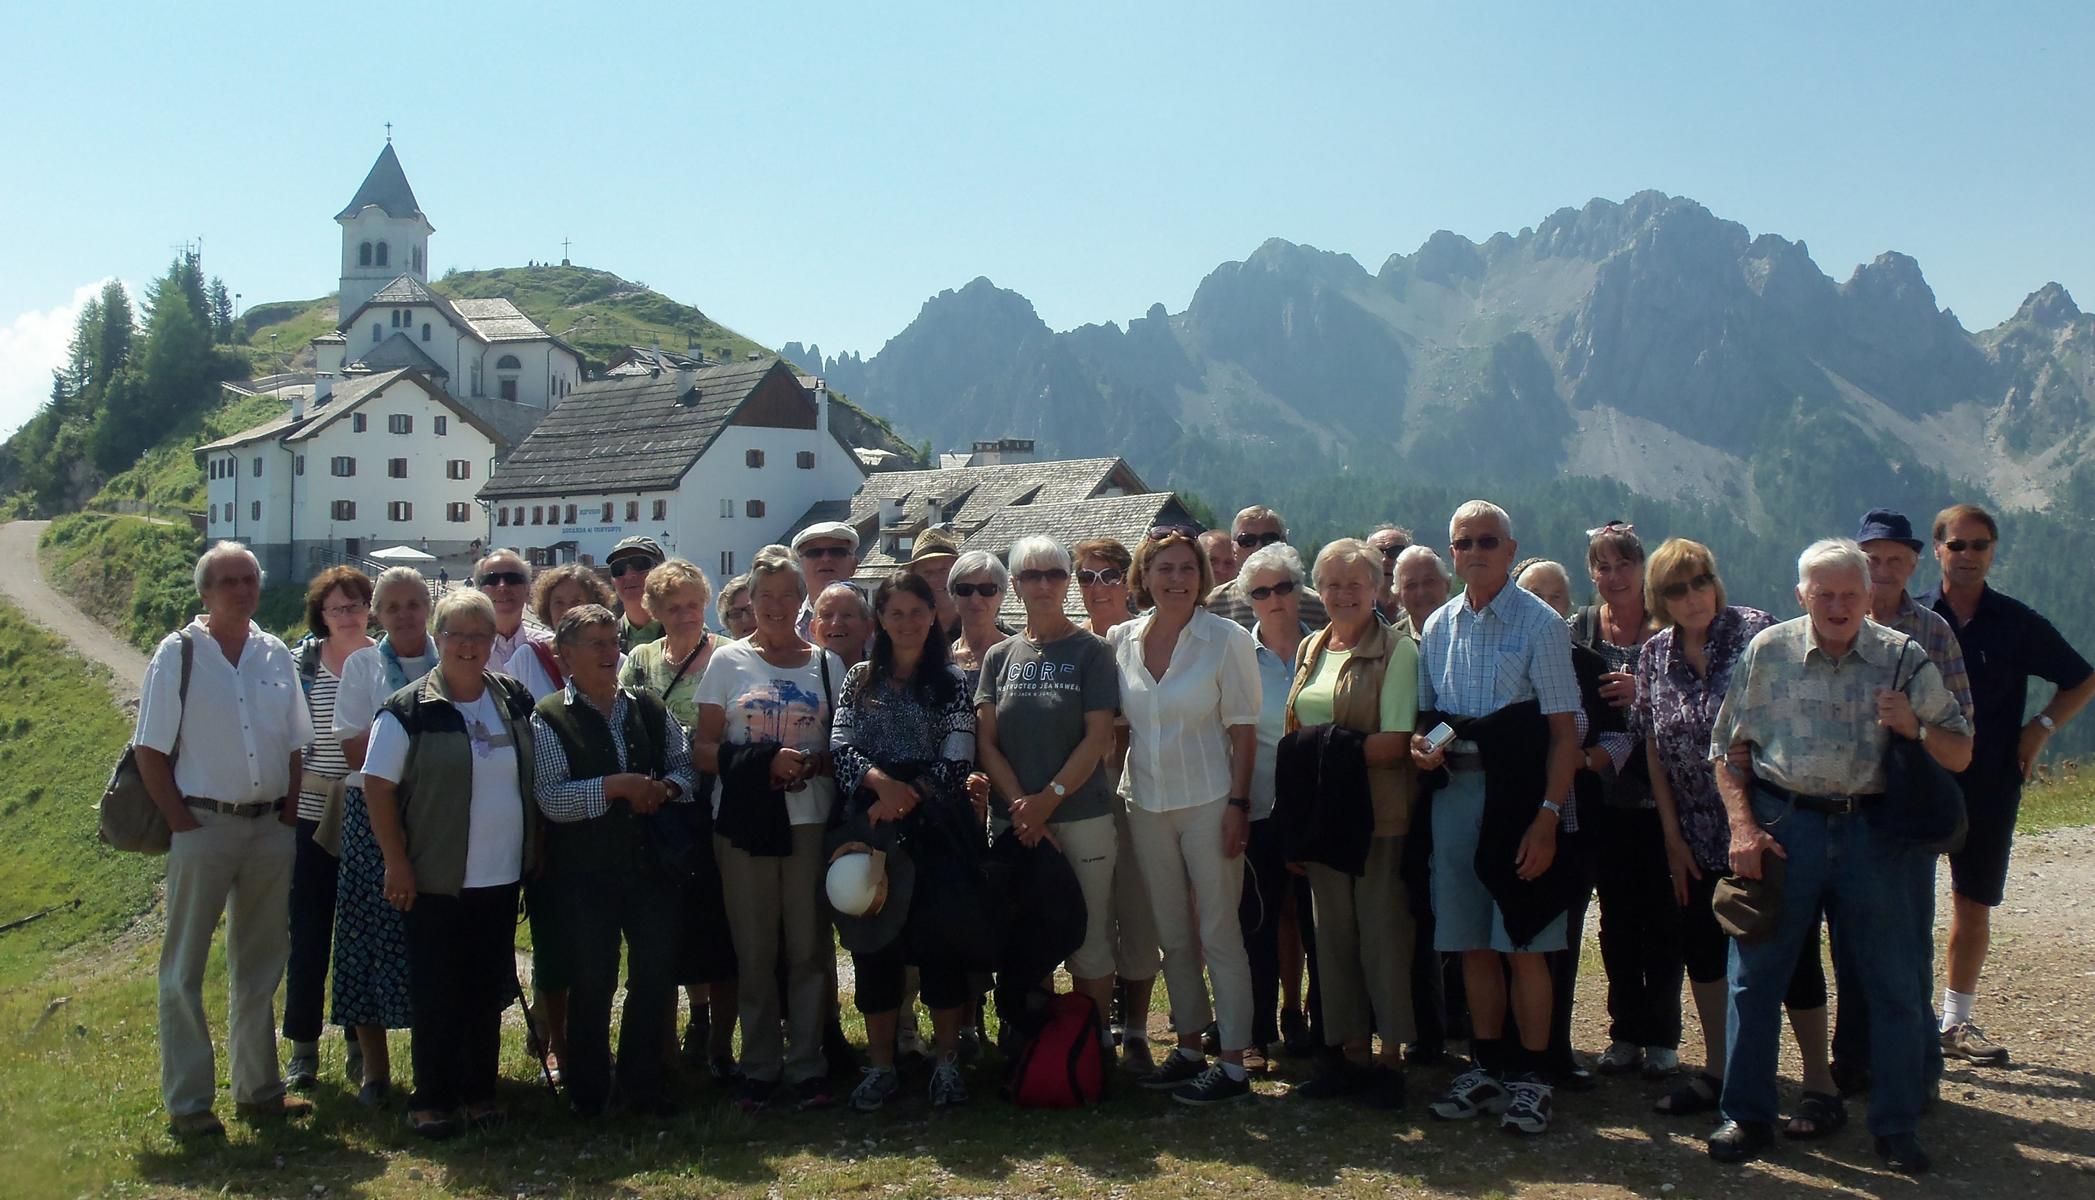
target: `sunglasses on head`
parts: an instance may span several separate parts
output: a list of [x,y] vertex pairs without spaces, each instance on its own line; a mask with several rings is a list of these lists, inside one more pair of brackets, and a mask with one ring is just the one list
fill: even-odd
[[1235,535],[1232,540],[1241,548],[1254,549],[1285,541],[1285,533],[1272,531],[1260,534],[1243,533]]
[[1473,548],[1488,552],[1498,549],[1504,539],[1496,535],[1484,535],[1475,537],[1464,537],[1452,539],[1451,548],[1459,552],[1467,552]]
[[1973,539],[1952,539],[1942,543],[1948,550],[1954,553],[1960,553],[1968,551],[1975,553],[1984,553],[1994,545],[1994,539],[1988,538],[1977,538]]
[[1000,593],[1001,587],[996,582],[981,582],[979,583],[963,583],[951,584],[949,589],[955,597],[964,598],[977,596],[994,597]]
[[1716,583],[1715,574],[1708,572],[1703,572],[1687,580],[1677,580],[1663,585],[1659,590],[1659,594],[1665,599],[1671,601],[1682,599],[1692,590],[1699,592],[1712,589]]
[[476,585],[483,588],[494,586],[524,586],[529,580],[523,572],[513,571],[494,571],[485,573],[477,577]]
[[1061,583],[1069,579],[1069,572],[1060,568],[1049,568],[1047,569],[1023,569],[1018,574],[1019,582],[1026,584],[1035,584],[1043,582]]
[[1190,539],[1197,538],[1199,531],[1189,525],[1181,524],[1157,525],[1149,529],[1146,536],[1148,541],[1160,541],[1175,536]]
[[1297,584],[1291,580],[1284,580],[1273,585],[1251,589],[1247,593],[1250,599],[1256,602],[1263,602],[1274,596],[1289,596],[1297,590]]
[[1124,581],[1125,576],[1123,571],[1115,566],[1097,570],[1083,569],[1077,571],[1075,577],[1080,585],[1087,587],[1095,585],[1116,585]]
[[609,573],[614,580],[634,572],[645,575],[657,564],[649,557],[637,555],[631,555],[609,564]]
[[842,558],[850,555],[854,552],[850,548],[841,546],[808,546],[798,552],[803,558]]

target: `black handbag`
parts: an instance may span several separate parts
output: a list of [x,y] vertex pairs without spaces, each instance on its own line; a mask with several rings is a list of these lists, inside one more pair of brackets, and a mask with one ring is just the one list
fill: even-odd
[[[1954,774],[1934,759],[1921,741],[1892,735],[1883,760],[1886,783],[1884,800],[1866,810],[1873,825],[1886,837],[1932,855],[1957,852],[1963,847],[1968,831],[1968,814],[1962,790]],[[1896,690],[1903,691],[1912,676],[1906,676],[1903,682],[1895,682]],[[1907,645],[1917,647],[1919,642],[1910,640]]]

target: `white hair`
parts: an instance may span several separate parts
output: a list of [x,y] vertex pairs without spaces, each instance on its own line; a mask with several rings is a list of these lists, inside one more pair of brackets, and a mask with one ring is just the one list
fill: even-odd
[[1394,564],[1395,569],[1400,572],[1408,562],[1430,561],[1441,575],[1446,576],[1445,565],[1435,550],[1423,544],[1415,544],[1407,547],[1398,554]]
[[1373,551],[1362,539],[1340,538],[1324,546],[1317,554],[1312,569],[1312,577],[1318,587],[1323,590],[1333,574],[1344,568],[1357,568],[1365,572],[1371,586],[1378,586],[1381,578],[1379,552]]
[[1248,581],[1267,571],[1280,571],[1299,586],[1305,581],[1305,566],[1299,552],[1287,543],[1281,542],[1261,547],[1250,555],[1239,565],[1238,579]]
[[223,540],[207,549],[197,561],[194,568],[194,583],[197,594],[201,597],[210,581],[209,574],[212,565],[221,560],[236,557],[245,557],[256,566],[258,584],[266,584],[266,576],[253,552],[245,545],[237,541]]
[[998,586],[1000,593],[1009,590],[1010,574],[1004,562],[988,552],[981,550],[973,550],[959,555],[948,575],[949,585],[977,574],[988,573]]
[[1007,555],[1008,570],[1013,575],[1029,567],[1037,569],[1060,569],[1066,573],[1073,572],[1074,566],[1068,549],[1051,537],[1036,534],[1021,538],[1012,544]]
[[1826,572],[1843,571],[1855,571],[1867,583],[1869,579],[1869,565],[1867,556],[1855,541],[1845,538],[1828,538],[1811,544],[1798,558],[1798,587],[1807,587],[1813,575]]
[[1459,506],[1450,519],[1449,533],[1450,541],[1454,539],[1456,526],[1466,521],[1487,517],[1493,518],[1498,522],[1501,537],[1513,538],[1513,529],[1510,516],[1499,506],[1484,500],[1470,500]]
[[1532,573],[1553,574],[1564,583],[1567,593],[1571,590],[1571,581],[1567,568],[1561,563],[1554,560],[1539,559],[1524,564],[1514,581],[1517,585],[1520,579]]
[[490,630],[498,629],[497,617],[491,600],[481,591],[468,587],[449,590],[436,604],[433,620],[433,629],[440,635],[446,632],[455,621],[463,618],[480,621]]
[[395,587],[410,586],[427,597],[427,581],[415,568],[408,566],[393,566],[382,571],[373,582],[373,607],[379,606],[386,591]]
[[752,592],[762,578],[778,574],[789,574],[795,581],[802,599],[806,599],[806,581],[803,575],[798,555],[788,547],[780,544],[770,544],[759,549],[754,556],[748,573],[749,583]]
[[815,599],[814,605],[818,608],[822,600],[833,593],[841,591],[848,593],[857,604],[864,619],[872,620],[875,614],[870,598],[857,584],[844,580],[837,580],[825,586]]
[[516,560],[522,567],[528,583],[535,572],[528,559],[517,548],[499,547],[492,549],[474,564],[474,580],[487,569],[489,564],[495,560],[507,558]]

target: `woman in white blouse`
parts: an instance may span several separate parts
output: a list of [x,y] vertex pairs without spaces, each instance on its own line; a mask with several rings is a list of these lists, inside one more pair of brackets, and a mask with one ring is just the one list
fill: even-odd
[[[1121,677],[1121,702],[1129,727],[1129,750],[1119,790],[1129,801],[1134,851],[1152,902],[1178,1044],[1177,1051],[1143,1081],[1144,1087],[1170,1091],[1179,1102],[1200,1106],[1250,1095],[1243,1057],[1252,1035],[1252,999],[1249,966],[1238,918],[1262,692],[1254,640],[1244,628],[1199,607],[1212,586],[1211,570],[1191,528],[1155,528],[1134,555],[1132,581],[1137,602],[1150,610],[1112,629],[1109,639]],[[1200,1036],[1212,1013],[1202,967],[1214,981],[1214,1004],[1224,1054],[1211,1068],[1203,1056]]]

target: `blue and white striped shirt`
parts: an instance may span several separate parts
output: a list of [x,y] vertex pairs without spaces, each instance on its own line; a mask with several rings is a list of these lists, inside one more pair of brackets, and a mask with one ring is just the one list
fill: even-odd
[[1569,628],[1562,617],[1537,596],[1509,582],[1481,611],[1472,609],[1464,595],[1457,595],[1427,618],[1421,637],[1419,708],[1461,717],[1480,717],[1528,699],[1538,700],[1544,715],[1577,712],[1582,706],[1579,686],[1572,666]]

